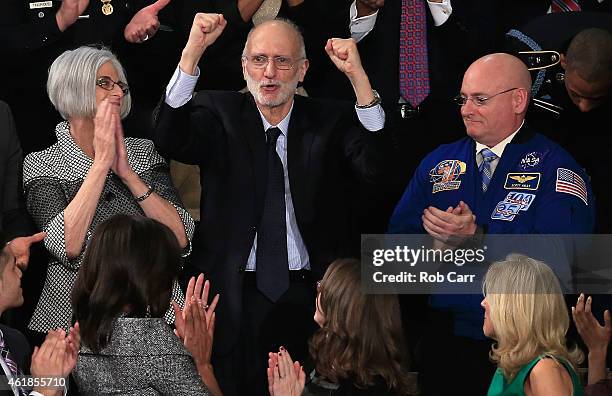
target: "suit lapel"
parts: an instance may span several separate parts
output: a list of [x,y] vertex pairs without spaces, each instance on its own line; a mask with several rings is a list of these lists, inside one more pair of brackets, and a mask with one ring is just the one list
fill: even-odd
[[261,117],[252,95],[248,93],[241,113],[241,124],[244,137],[245,136],[250,151],[254,182],[254,186],[256,199],[256,212],[259,219],[263,206],[267,180],[267,155],[266,148],[265,133]]
[[310,181],[313,174],[311,167],[311,150],[315,136],[315,129],[310,119],[307,115],[306,100],[297,95],[294,98],[295,101],[289,125],[287,148],[288,176],[292,199],[297,219],[304,218],[306,202],[310,202],[308,198],[314,188]]

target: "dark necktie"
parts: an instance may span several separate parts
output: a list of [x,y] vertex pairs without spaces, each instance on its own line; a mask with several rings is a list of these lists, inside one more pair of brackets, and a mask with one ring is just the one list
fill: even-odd
[[270,128],[266,131],[267,139],[268,171],[266,192],[263,210],[257,236],[256,261],[256,280],[258,289],[271,300],[275,303],[289,287],[289,276],[287,244],[284,173],[282,162],[276,151],[276,143],[281,131],[277,128]]
[[429,83],[428,64],[426,20],[427,16],[425,6],[425,0],[402,0],[400,30],[400,59],[399,72],[400,96],[415,108],[428,96],[430,89]]
[[555,13],[556,12],[563,12],[578,11],[582,11],[578,0],[552,0],[551,7],[551,12]]
[[[14,377],[22,375],[22,373],[13,358],[5,343],[2,333],[0,333],[0,353],[6,364]],[[27,391],[18,386],[19,395],[23,395],[23,396],[27,395]]]

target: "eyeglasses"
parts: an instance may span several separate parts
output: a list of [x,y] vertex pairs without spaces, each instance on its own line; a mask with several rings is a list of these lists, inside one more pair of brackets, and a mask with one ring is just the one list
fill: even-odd
[[469,99],[477,106],[482,106],[487,104],[489,100],[497,96],[520,88],[516,87],[494,94],[490,96],[467,96],[460,94],[456,96],[452,99],[457,105],[462,106],[466,104]]
[[254,68],[261,69],[266,68],[271,59],[276,69],[281,70],[287,70],[292,69],[297,62],[306,58],[302,57],[294,60],[291,58],[283,56],[277,56],[270,58],[264,55],[253,55],[251,56],[243,56],[242,58],[246,60],[251,63]]
[[110,78],[111,77],[106,76],[102,76],[96,79],[96,85],[108,91],[112,91],[114,89],[115,83],[121,89],[124,95],[128,94],[129,92],[129,86],[125,83],[121,81],[115,81]]

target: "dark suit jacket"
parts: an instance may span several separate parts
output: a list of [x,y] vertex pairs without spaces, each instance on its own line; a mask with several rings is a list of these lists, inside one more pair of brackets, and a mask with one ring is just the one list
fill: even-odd
[[21,187],[22,161],[22,153],[17,134],[13,118],[10,110],[6,103],[0,101],[0,228],[6,235],[9,240],[17,236],[22,236],[31,234],[34,229],[33,224],[30,219],[24,206]]
[[[251,95],[232,92],[201,91],[188,104],[176,109],[162,103],[155,134],[155,142],[161,151],[182,162],[200,165],[202,190],[200,234],[194,239],[194,254],[198,261],[196,265],[212,277],[212,285],[223,292],[223,305],[219,310],[219,328],[215,349],[219,352],[225,351],[236,341],[240,324],[242,275],[258,226],[264,199],[267,173],[265,135],[260,115]],[[358,122],[352,105],[342,102],[318,100],[296,96],[289,126],[287,155],[290,187],[298,226],[308,251],[312,270],[316,276],[322,276],[328,264],[336,258],[359,255],[359,236],[351,229],[352,215],[349,210],[355,179],[377,180],[383,172],[382,165],[386,139],[385,131],[369,132],[362,128]]]
[[[30,345],[22,333],[10,327],[0,324],[0,329],[3,335],[5,343],[11,354],[11,355],[15,362],[24,374],[28,374],[30,366],[32,349],[31,349]],[[0,391],[0,395],[12,395],[12,391]],[[0,368],[0,374],[2,377],[2,381],[5,381],[4,373]]]
[[[476,4],[470,0],[453,1],[453,12],[447,21],[439,26],[435,26],[427,5],[425,6],[428,14],[427,25],[427,40],[431,95],[443,96],[447,99],[457,94],[463,73],[468,65],[481,54],[479,50],[476,29],[479,25],[478,17]],[[387,105],[398,103],[399,95],[399,37],[401,17],[401,0],[389,0],[379,11],[374,29],[363,39],[359,43],[359,49],[365,69],[369,76],[373,86],[378,90]]]

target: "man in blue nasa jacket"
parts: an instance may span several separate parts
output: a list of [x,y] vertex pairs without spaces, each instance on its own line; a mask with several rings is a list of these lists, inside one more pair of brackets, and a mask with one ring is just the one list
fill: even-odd
[[[392,233],[418,234],[426,232],[440,242],[448,242],[451,238],[467,238],[477,233],[500,234],[576,234],[592,232],[594,224],[594,199],[587,175],[571,156],[560,146],[529,128],[525,121],[531,87],[530,73],[519,59],[509,54],[492,54],[479,59],[472,64],[465,73],[460,94],[454,99],[461,107],[461,113],[468,135],[459,141],[441,146],[432,152],[421,162],[391,218],[388,231]],[[488,361],[486,351],[491,343],[484,341],[482,330],[482,309],[478,306],[482,296],[432,296],[430,303],[432,307],[453,312],[453,353],[447,350],[443,352],[454,354],[461,359],[460,364],[447,363],[452,367],[452,375],[464,379],[470,377],[471,394],[485,394],[493,367]],[[434,387],[458,383],[451,381],[431,381]],[[443,390],[430,388],[428,394],[442,394]],[[429,364],[424,360],[422,370],[427,371]],[[465,348],[458,347],[464,340]]]

